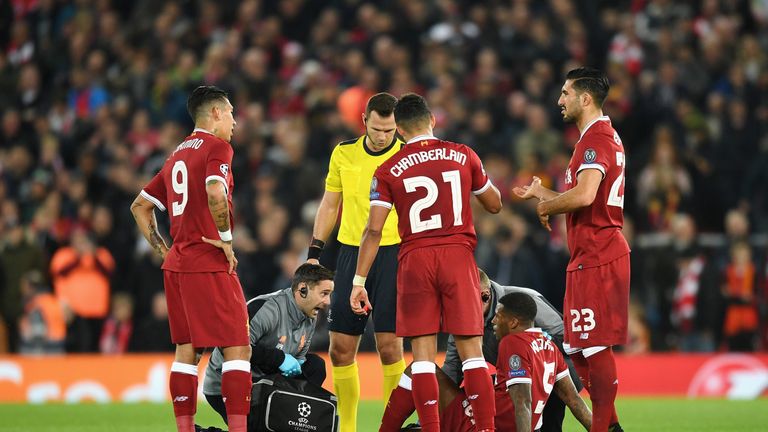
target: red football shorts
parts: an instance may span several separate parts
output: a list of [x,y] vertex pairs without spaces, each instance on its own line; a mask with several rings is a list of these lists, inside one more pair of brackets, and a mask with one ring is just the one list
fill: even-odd
[[224,272],[202,273],[180,273],[164,270],[164,283],[169,316],[171,339],[174,344],[192,343],[195,348],[212,347],[245,346],[249,344],[248,316],[243,292],[237,275]]
[[483,335],[483,323],[482,308],[479,293],[479,280],[476,264],[472,252],[464,246],[456,245],[447,245],[435,247],[427,247],[413,250],[399,258],[397,278],[397,301],[396,332],[397,336],[410,337],[433,334],[443,332],[457,335],[474,336]]
[[[440,428],[441,432],[473,432],[475,429],[470,416],[471,410],[463,389],[456,396],[445,408],[440,417]],[[464,407],[466,401],[467,408]]]
[[564,301],[564,341],[574,348],[621,345],[627,342],[628,311],[630,276],[630,259],[628,254],[604,265],[567,272],[566,289]]

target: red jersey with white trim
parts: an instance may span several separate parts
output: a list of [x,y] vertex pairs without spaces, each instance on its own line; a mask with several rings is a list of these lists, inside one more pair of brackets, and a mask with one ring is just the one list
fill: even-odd
[[483,193],[491,184],[476,153],[466,145],[445,141],[429,136],[421,136],[413,139],[402,149],[381,165],[375,172],[371,185],[371,204],[395,209],[399,218],[398,228],[401,239],[400,257],[417,247],[453,244],[465,245],[471,250],[475,250],[476,236],[470,204],[470,195]]
[[531,384],[531,393],[532,431],[541,428],[541,416],[546,403],[553,389],[555,382],[570,375],[566,362],[553,341],[545,336],[539,328],[532,328],[523,332],[507,335],[500,341],[496,367],[497,371],[495,390],[496,413],[495,422],[498,431],[516,431],[514,404],[507,390],[509,386],[522,383]]
[[623,220],[625,153],[622,142],[607,116],[602,116],[587,125],[580,139],[576,145],[566,173],[566,189],[570,190],[578,184],[578,173],[585,169],[597,169],[602,173],[603,177],[592,205],[567,214],[566,221],[569,248],[571,255],[567,271],[603,265],[629,253],[629,247],[622,233]]
[[219,239],[218,230],[208,207],[208,199],[206,191],[206,183],[211,180],[219,181],[225,185],[230,212],[230,227],[233,227],[233,216],[232,191],[234,186],[230,167],[233,155],[233,149],[229,143],[202,129],[195,129],[176,149],[165,162],[162,168],[140,194],[161,210],[168,211],[170,219],[170,232],[173,244],[162,265],[162,269],[178,272],[216,272],[228,270],[228,263],[224,254],[221,250],[202,241],[201,237],[212,239]]

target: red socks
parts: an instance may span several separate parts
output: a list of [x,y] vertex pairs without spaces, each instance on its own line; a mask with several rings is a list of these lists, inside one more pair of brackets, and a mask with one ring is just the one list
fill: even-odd
[[483,358],[471,358],[464,361],[462,368],[464,375],[464,389],[473,411],[473,415],[475,422],[475,426],[478,431],[487,430],[495,430],[494,422],[495,412],[496,414],[494,390],[486,362]]
[[404,372],[401,376],[399,385],[392,391],[385,410],[379,432],[399,432],[404,422],[415,411],[414,398],[412,395],[412,380]]
[[412,364],[412,391],[414,404],[417,411],[423,432],[440,432],[439,417],[439,390],[437,380],[435,373],[436,366],[433,362],[423,361],[417,361]]
[[618,382],[614,355],[611,347],[609,347],[585,358],[589,369],[589,383],[590,397],[592,402],[593,418],[592,427],[589,432],[603,432],[607,431],[610,425],[618,422],[617,415],[615,409],[615,402],[618,386]]
[[247,432],[247,417],[250,411],[251,391],[251,381],[250,362],[243,360],[231,360],[223,363],[222,368],[222,394],[225,404],[227,415],[227,422],[230,432]]
[[178,362],[172,363],[169,385],[178,432],[194,432],[194,415],[196,411],[197,396],[198,372],[197,366]]

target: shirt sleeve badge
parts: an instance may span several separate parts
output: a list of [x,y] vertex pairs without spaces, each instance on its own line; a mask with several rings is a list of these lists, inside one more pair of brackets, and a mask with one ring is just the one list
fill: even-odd
[[596,159],[597,157],[597,153],[594,149],[590,148],[584,151],[584,162],[587,163],[593,163]]

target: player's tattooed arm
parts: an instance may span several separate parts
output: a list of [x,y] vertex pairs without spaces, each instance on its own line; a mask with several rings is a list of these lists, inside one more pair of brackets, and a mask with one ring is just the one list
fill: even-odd
[[206,183],[208,194],[208,206],[215,223],[219,232],[223,232],[230,229],[229,222],[229,212],[227,196],[223,186],[218,180],[211,180]]
[[157,229],[157,223],[153,212],[153,217],[150,221],[148,225],[149,235],[149,242],[152,247],[160,256],[164,258],[169,249],[163,238],[160,234]]
[[531,406],[532,402],[531,389],[531,383],[517,383],[509,386],[507,390],[513,402],[515,413],[516,430],[519,432],[530,432],[532,427],[532,411]]
[[567,405],[574,416],[588,432],[590,430],[592,422],[592,413],[584,401],[579,395],[570,377],[567,377],[556,381],[554,389],[557,396]]
[[140,195],[138,195],[131,206],[131,211],[135,219],[138,228],[143,236],[155,251],[163,258],[164,258],[169,249],[163,238],[158,231],[158,226],[154,211],[155,205]]

